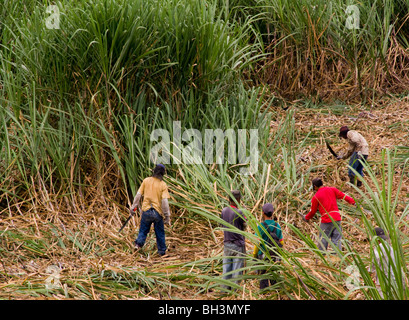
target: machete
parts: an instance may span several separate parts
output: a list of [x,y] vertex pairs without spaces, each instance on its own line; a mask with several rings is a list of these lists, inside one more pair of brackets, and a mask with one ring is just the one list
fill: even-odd
[[120,233],[127,224],[131,218],[132,218],[135,213],[135,210],[133,211],[132,212],[130,208],[130,215],[127,219],[123,224],[121,228],[120,228],[118,232]]
[[329,144],[327,140],[325,140],[326,145],[331,154],[336,158],[338,158],[338,156],[334,151]]
[[367,213],[365,214],[373,215],[373,213],[371,211],[364,208],[361,208],[363,212]]
[[298,215],[305,221],[308,221],[306,220],[305,220],[304,215],[302,213],[298,212],[297,211]]

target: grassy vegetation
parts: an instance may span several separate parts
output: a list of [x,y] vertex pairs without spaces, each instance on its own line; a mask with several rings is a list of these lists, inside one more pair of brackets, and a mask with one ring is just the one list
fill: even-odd
[[[222,247],[219,215],[231,189],[240,189],[244,196],[242,206],[250,224],[245,233],[249,252],[242,286],[227,296],[250,299],[381,299],[368,270],[376,243],[372,227],[381,225],[390,235],[400,281],[393,285],[388,278],[379,278],[386,299],[407,299],[407,271],[408,159],[406,107],[408,52],[407,1],[361,1],[358,5],[360,20],[359,29],[346,28],[346,3],[339,1],[251,1],[137,0],[51,1],[45,0],[5,1],[0,11],[0,257],[1,298],[26,299],[54,298],[59,299],[141,299],[220,298]],[[249,164],[223,163],[189,165],[182,163],[169,165],[166,181],[170,188],[173,226],[167,230],[171,258],[162,261],[153,256],[155,241],[150,237],[142,254],[134,253],[132,245],[138,225],[135,218],[121,235],[117,232],[127,215],[129,205],[142,179],[150,174],[154,161],[149,157],[154,142],[150,135],[156,129],[165,129],[172,135],[175,121],[180,121],[181,130],[196,129],[204,136],[207,129],[258,130],[258,170],[250,175],[240,174]],[[296,213],[308,210],[311,195],[310,180],[317,175],[323,176],[326,182],[348,190],[360,201],[359,211],[340,204],[344,214],[344,248],[339,261],[333,261],[316,248],[317,221],[303,225]],[[363,189],[353,188],[345,182],[345,163],[334,162],[322,147],[324,139],[336,134],[341,121],[376,135],[376,143],[369,140],[373,154],[367,167]],[[256,232],[264,202],[273,202],[286,237],[281,264],[251,259],[252,246],[258,243]],[[257,282],[261,277],[256,271],[267,266],[277,277],[277,285],[265,292],[259,292]],[[386,134],[376,126],[383,122],[382,114],[395,115],[403,114],[401,120],[386,123],[394,139],[378,147]],[[56,3],[60,13],[60,29],[47,29],[45,22],[50,15],[45,9]],[[362,280],[352,291],[345,284],[351,275],[345,269],[353,264]],[[46,286],[50,264],[60,269],[59,285]],[[362,123],[363,117],[378,116],[372,126]],[[382,108],[396,102],[398,111]]]

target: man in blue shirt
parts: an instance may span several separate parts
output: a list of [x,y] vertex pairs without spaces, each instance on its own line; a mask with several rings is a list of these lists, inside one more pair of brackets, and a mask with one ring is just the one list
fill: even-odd
[[[278,257],[276,252],[268,249],[265,244],[271,242],[272,237],[269,233],[275,234],[274,238],[278,241],[277,245],[282,246],[283,244],[283,237],[280,225],[274,220],[273,214],[274,210],[274,206],[270,203],[267,203],[262,206],[263,216],[264,223],[263,221],[258,227],[258,232],[257,232],[261,239],[259,246],[255,246],[253,256],[261,260],[266,259],[266,254],[269,250],[269,254],[273,261],[279,261],[279,257]],[[276,281],[273,279],[266,278],[260,280],[260,289],[263,289],[269,286],[274,284]],[[265,274],[267,270],[260,270],[261,275]]]

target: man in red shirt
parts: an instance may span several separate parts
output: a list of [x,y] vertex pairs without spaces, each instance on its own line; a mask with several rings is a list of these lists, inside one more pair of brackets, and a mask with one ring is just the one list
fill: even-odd
[[303,216],[304,220],[307,221],[311,219],[319,209],[321,215],[320,232],[320,240],[318,244],[319,249],[323,251],[327,249],[328,245],[327,239],[330,239],[332,243],[341,250],[341,243],[340,241],[342,237],[341,216],[338,208],[337,201],[338,199],[342,199],[352,205],[356,205],[354,199],[340,191],[336,188],[323,186],[323,182],[319,177],[312,180],[313,188],[316,192],[311,201],[311,208],[309,213]]

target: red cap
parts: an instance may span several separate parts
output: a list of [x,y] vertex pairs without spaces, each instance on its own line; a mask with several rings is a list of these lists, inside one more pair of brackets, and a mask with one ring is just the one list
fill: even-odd
[[348,126],[342,126],[340,129],[339,136],[341,136],[347,133],[349,130]]

